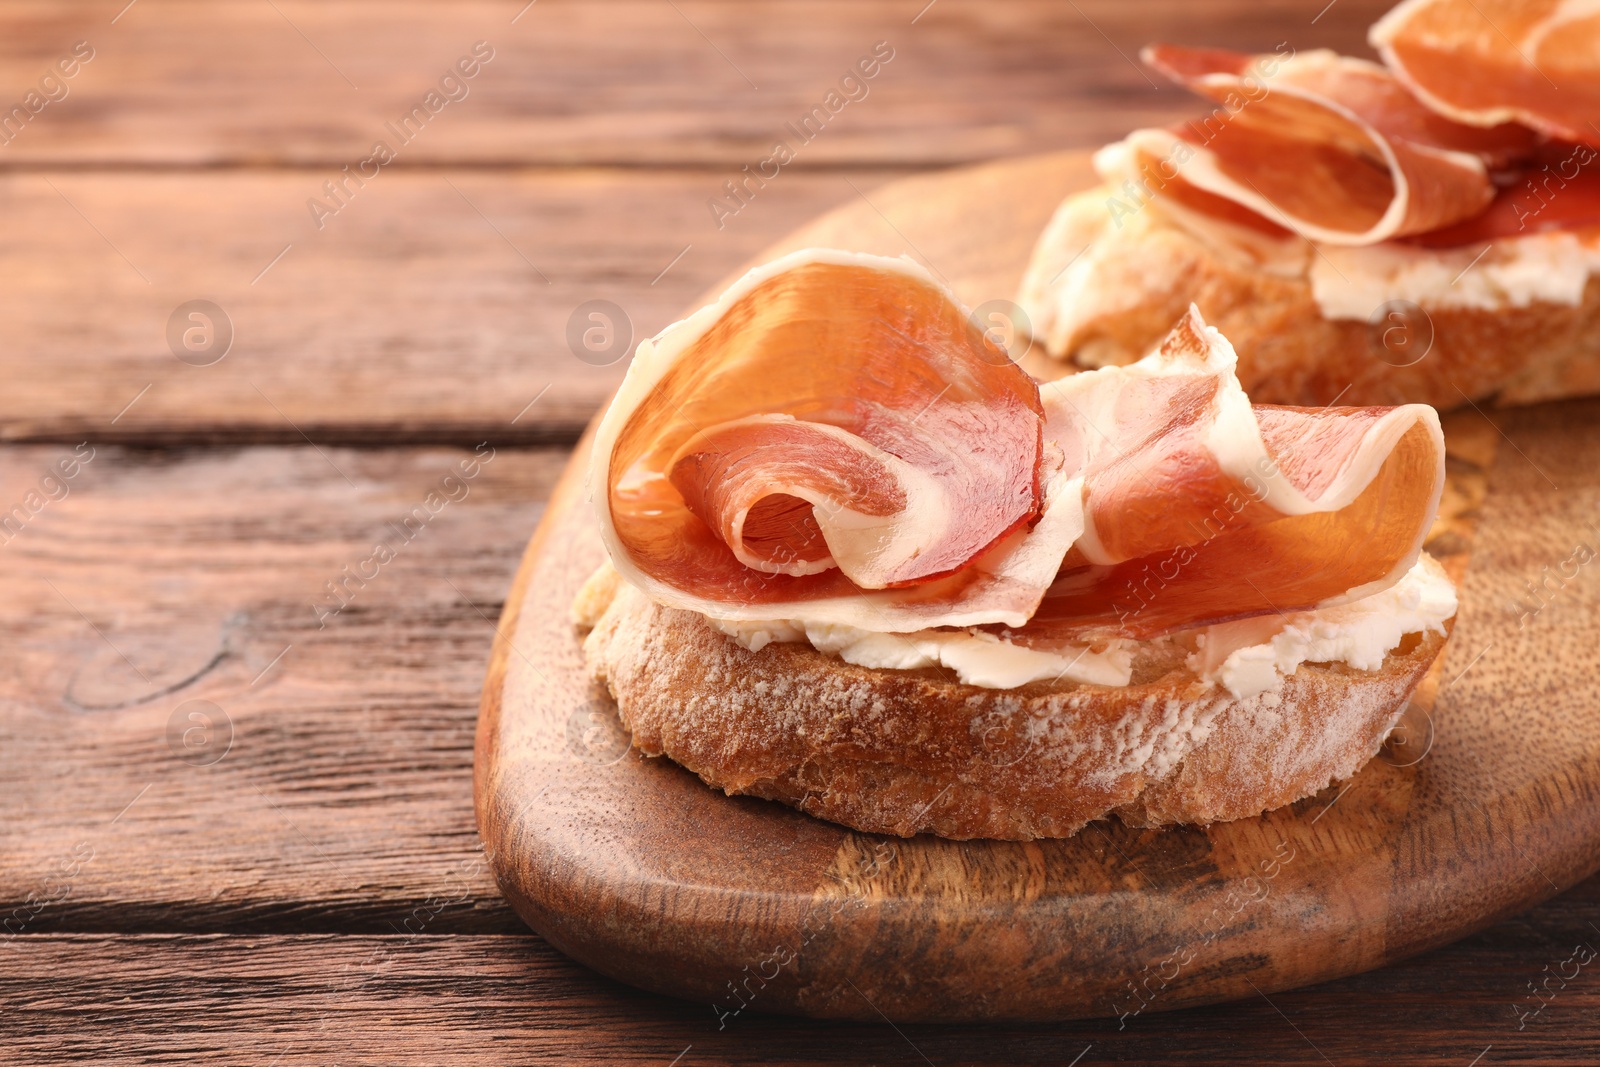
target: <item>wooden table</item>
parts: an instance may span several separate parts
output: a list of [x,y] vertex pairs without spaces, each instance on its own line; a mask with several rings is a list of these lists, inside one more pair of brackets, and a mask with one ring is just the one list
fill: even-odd
[[[658,330],[744,260],[809,218],[907,172],[1106,140],[1191,106],[1135,67],[1136,47],[1153,37],[1267,50],[1282,42],[1355,51],[1381,4],[1156,0],[814,0],[758,6],[710,0],[200,3],[196,0],[19,1],[0,8],[0,88],[19,101],[44,78],[43,107],[0,145],[0,337],[5,359],[0,400],[0,604],[10,668],[1,674],[0,1059],[9,1062],[344,1064],[705,1063],[1593,1063],[1600,1043],[1600,982],[1586,969],[1531,1016],[1531,990],[1600,934],[1600,878],[1449,948],[1376,973],[1224,1007],[1050,1027],[1005,1029],[844,1025],[748,1015],[720,1030],[710,1008],[636,993],[574,965],[520,926],[490,879],[471,816],[471,748],[484,660],[519,553],[580,427],[619,379],[622,364],[576,358],[567,331],[580,304],[610,300],[634,340]],[[733,214],[707,207],[882,40],[894,53],[855,99]],[[362,164],[408,113],[421,129],[386,165]],[[424,98],[463,57],[472,73],[445,82],[436,114]]]

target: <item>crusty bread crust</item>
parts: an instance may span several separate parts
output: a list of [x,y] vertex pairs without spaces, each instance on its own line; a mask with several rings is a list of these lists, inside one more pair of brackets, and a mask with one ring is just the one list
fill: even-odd
[[[1305,275],[1272,271],[1248,256],[1217,248],[1155,206],[1114,220],[1105,206],[1116,190],[1100,186],[1067,199],[1040,239],[1018,301],[1028,315],[1037,340],[1051,354],[1085,368],[1132,362],[1152,350],[1192,303],[1238,350],[1240,382],[1254,403],[1320,406],[1334,400],[1347,405],[1386,405],[1420,402],[1446,409],[1491,396],[1512,405],[1600,393],[1600,276],[1591,276],[1578,306],[1544,302],[1504,308],[1425,307],[1433,335],[1429,353],[1408,367],[1410,356],[1384,348],[1384,329],[1359,320],[1324,318]],[[1095,279],[1091,313],[1063,322],[1051,312],[1049,287],[1083,249],[1091,249]],[[1029,367],[1050,377],[1049,370],[1032,361]]]
[[853,666],[801,644],[773,644],[753,653],[690,612],[660,607],[626,583],[590,583],[586,615],[596,623],[584,646],[590,669],[613,695],[636,748],[649,756],[667,756],[728,793],[766,797],[859,830],[904,836],[926,831],[952,839],[1069,837],[1090,821],[1114,814],[1133,825],[1198,824],[1249,817],[1302,798],[1356,772],[1379,748],[1444,643],[1444,635],[1411,635],[1375,672],[1305,664],[1275,693],[1240,700],[1205,685],[1183,665],[1183,649],[1155,644],[1135,660],[1134,684],[1121,689],[1070,683],[1035,683],[1009,691],[962,685],[946,670],[888,671]]

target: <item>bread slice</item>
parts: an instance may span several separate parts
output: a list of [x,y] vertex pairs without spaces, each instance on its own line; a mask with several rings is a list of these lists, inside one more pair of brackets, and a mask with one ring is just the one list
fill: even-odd
[[857,667],[801,644],[771,644],[753,653],[694,613],[661,607],[605,569],[580,596],[576,614],[595,624],[584,644],[589,668],[613,695],[636,748],[650,757],[665,755],[726,792],[764,797],[860,830],[903,836],[927,831],[948,838],[1032,839],[1070,836],[1090,821],[1114,815],[1133,825],[1198,824],[1249,817],[1308,796],[1360,769],[1377,751],[1446,641],[1444,634],[1410,634],[1376,671],[1304,663],[1277,691],[1240,700],[1204,683],[1184,665],[1185,649],[1173,642],[1150,642],[1135,658],[1133,683],[1121,689],[1066,682],[1000,690],[965,685],[944,669],[893,671]]
[[[1399,333],[1374,298],[1376,320],[1324,317],[1306,270],[1319,251],[1293,237],[1288,266],[1272,254],[1272,241],[1222,222],[1206,235],[1155,200],[1130,213],[1108,211],[1108,202],[1128,203],[1127,193],[1104,186],[1072,196],[1062,205],[1038,243],[1018,298],[1038,345],[1081,368],[1130,363],[1152,350],[1193,301],[1208,322],[1230,339],[1239,355],[1238,377],[1253,403],[1301,405],[1381,405],[1422,402],[1446,409],[1493,395],[1502,403],[1523,403],[1600,393],[1600,276],[1589,276],[1578,304],[1536,301],[1521,307],[1432,306],[1420,295],[1421,314],[1410,311]],[[1076,263],[1071,312],[1063,313],[1057,299],[1060,280]],[[1600,228],[1573,232],[1587,246],[1600,242]],[[1032,361],[1029,368],[1050,377],[1050,372]],[[1465,263],[1476,248],[1455,254]],[[1239,241],[1216,239],[1218,234],[1238,235]]]

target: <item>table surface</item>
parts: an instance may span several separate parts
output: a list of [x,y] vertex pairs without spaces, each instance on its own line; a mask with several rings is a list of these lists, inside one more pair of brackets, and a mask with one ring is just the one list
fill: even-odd
[[[1446,949],[1370,974],[1216,1008],[1031,1028],[846,1025],[746,1014],[720,1030],[711,1008],[638,993],[571,963],[520,925],[493,885],[472,821],[471,748],[486,653],[520,552],[578,432],[622,372],[578,358],[567,334],[580,304],[611,301],[615,330],[636,339],[658,330],[739,265],[809,218],[914,171],[1115,139],[1125,129],[1185,115],[1193,105],[1136,66],[1137,47],[1155,37],[1251,49],[1333,47],[1356,53],[1381,3],[1224,0],[799,0],[759,5],[720,0],[201,3],[197,0],[17,1],[0,6],[0,90],[38,109],[0,145],[0,332],[5,360],[0,402],[0,609],[11,669],[0,674],[0,915],[0,1046],[7,1062],[346,1064],[723,1063],[1589,1063],[1600,1046],[1600,983],[1580,965],[1600,942],[1600,878]],[[808,142],[788,131],[882,41],[894,54]],[[732,212],[708,206],[781,140],[795,143],[792,160]],[[190,300],[213,301],[227,322],[181,346]],[[481,41],[475,75],[433,89]],[[404,144],[389,131],[408,114],[422,129]],[[387,165],[367,164],[379,139],[397,149]]]

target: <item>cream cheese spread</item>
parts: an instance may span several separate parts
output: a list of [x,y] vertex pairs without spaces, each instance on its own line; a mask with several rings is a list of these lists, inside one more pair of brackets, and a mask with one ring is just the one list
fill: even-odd
[[1032,682],[1061,680],[1120,687],[1129,684],[1134,643],[1120,640],[1052,649],[1033,648],[1013,643],[983,630],[926,630],[905,634],[879,633],[840,625],[801,626],[786,622],[766,623],[732,622],[706,617],[706,622],[755,652],[772,642],[806,642],[819,651],[837,656],[845,662],[869,668],[905,670],[941,666],[955,671],[962,682],[979,687],[1009,689]]
[[1444,632],[1445,623],[1457,612],[1457,593],[1439,562],[1424,554],[1396,585],[1349,603],[1303,612],[1244,620],[1209,627],[1198,636],[1199,651],[1189,657],[1188,666],[1208,682],[1219,684],[1238,699],[1276,690],[1304,663],[1342,663],[1359,670],[1377,670],[1408,633]]
[[[1376,670],[1408,633],[1441,632],[1458,607],[1455,588],[1441,566],[1425,554],[1395,585],[1353,602],[1301,612],[1255,618],[1205,628],[1194,633],[1198,648],[1187,664],[1206,683],[1221,686],[1237,699],[1275,690],[1304,663],[1342,663],[1359,670]],[[802,626],[786,622],[730,622],[707,617],[707,623],[754,651],[774,642],[803,642],[854,665],[882,669],[913,669],[940,666],[953,670],[963,683],[985,688],[1011,688],[1032,682],[1061,680],[1117,687],[1129,685],[1136,641],[1119,640],[1047,650],[1017,645],[988,632],[930,630],[904,634],[877,633],[844,626]]]
[[1162,205],[1156,209],[1226,260],[1281,275],[1301,274],[1310,286],[1313,298],[1324,318],[1368,320],[1384,303],[1405,300],[1424,308],[1497,310],[1541,303],[1576,306],[1582,303],[1589,276],[1600,272],[1600,235],[1593,231],[1549,231],[1494,239],[1456,248],[1427,248],[1392,241],[1365,246],[1320,245],[1293,235],[1276,239],[1172,205]]
[[1391,243],[1362,247],[1321,247],[1310,262],[1308,278],[1321,313],[1329,319],[1366,319],[1377,308],[1390,301],[1407,300],[1425,308],[1466,308],[1490,310],[1544,303],[1574,306],[1581,304],[1589,275],[1600,271],[1600,243],[1564,230],[1500,239],[1462,248],[1434,249]]

